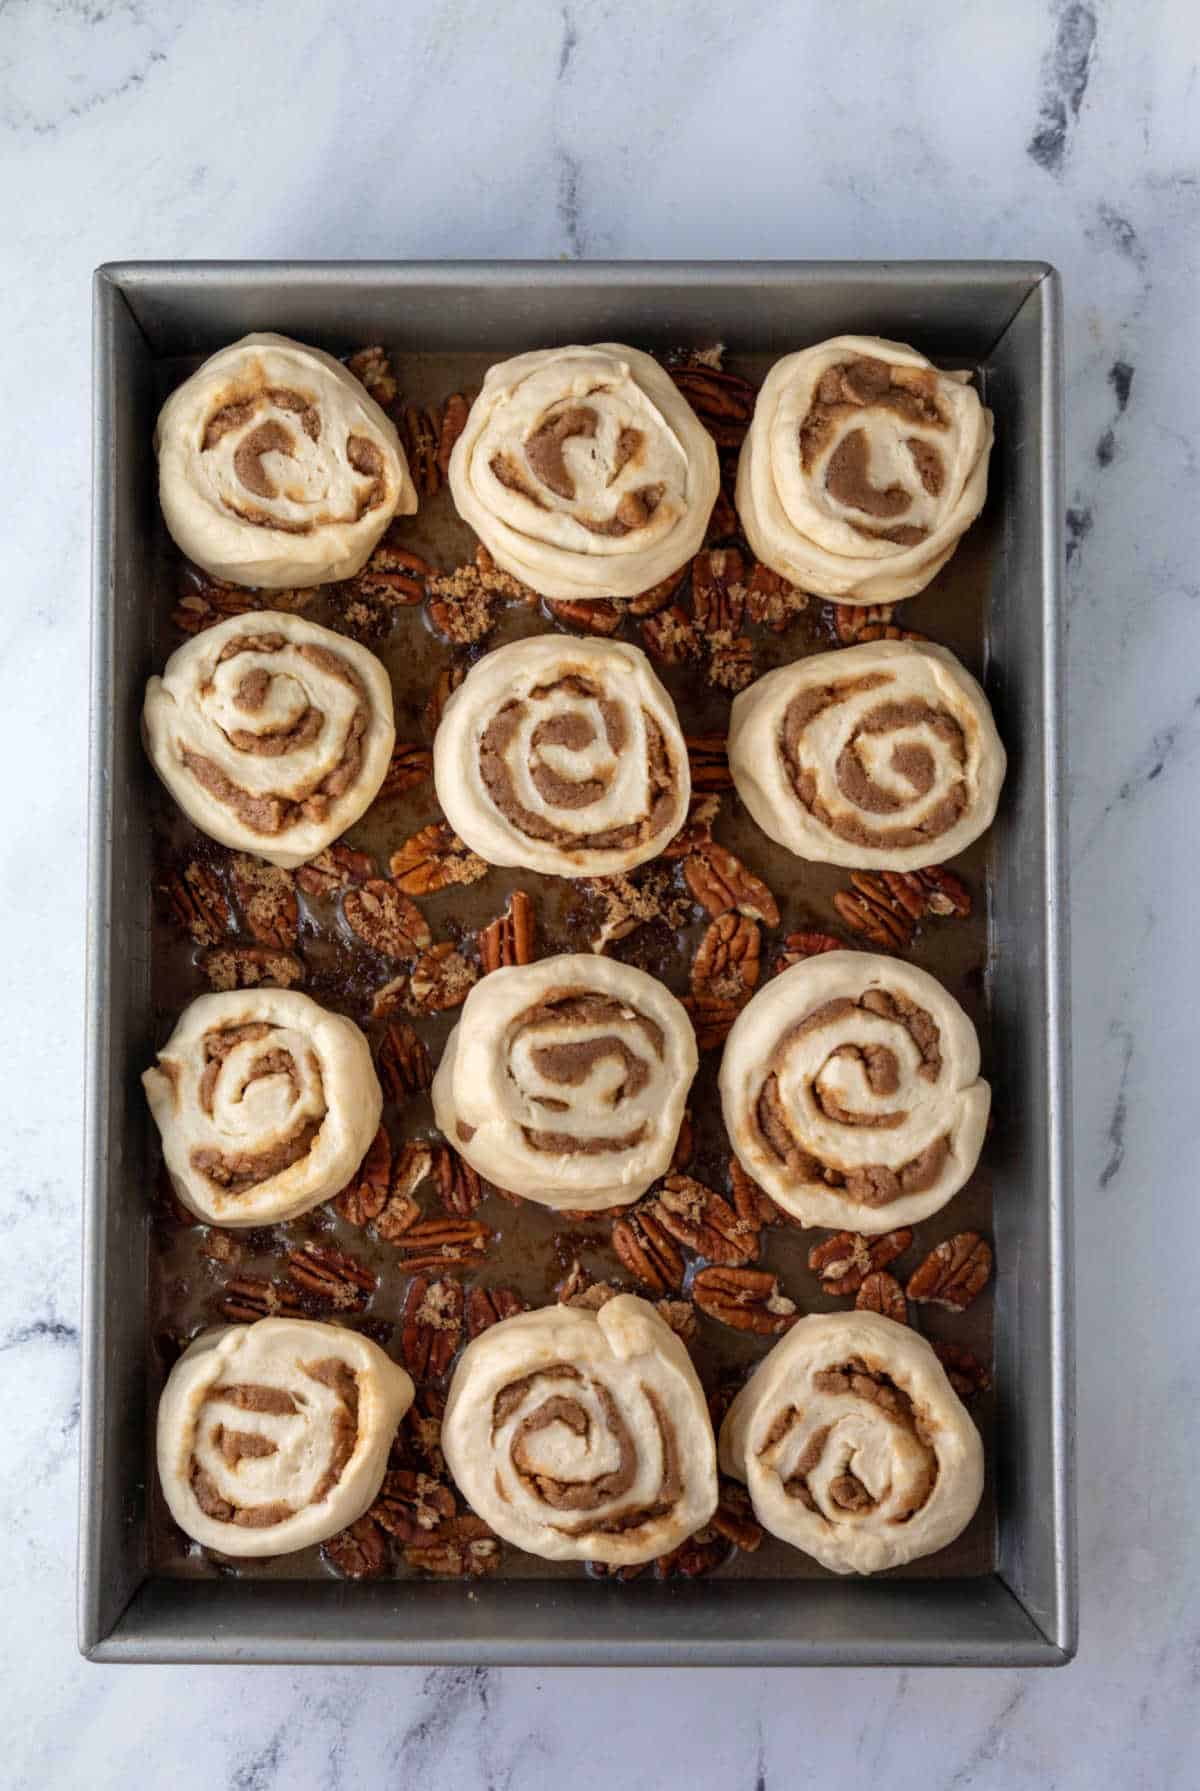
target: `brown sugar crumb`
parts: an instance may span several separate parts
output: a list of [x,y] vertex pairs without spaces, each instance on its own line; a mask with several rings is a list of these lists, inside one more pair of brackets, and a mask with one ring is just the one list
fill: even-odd
[[259,946],[222,946],[209,951],[201,958],[201,968],[211,988],[220,993],[268,985],[287,989],[303,979],[304,969],[301,959],[290,953]]
[[288,870],[244,854],[236,854],[231,861],[231,874],[236,895],[250,932],[260,944],[283,950],[294,945],[298,936],[299,914],[293,876]]
[[489,553],[482,546],[477,549],[474,562],[459,567],[449,574],[429,580],[429,613],[434,626],[451,641],[461,645],[470,645],[484,638],[494,625],[497,604],[516,602],[531,605],[537,602],[536,594],[510,575],[497,568]]
[[636,883],[628,875],[620,874],[587,880],[590,888],[601,898],[604,908],[598,931],[591,943],[591,951],[602,954],[608,945],[626,938],[642,925],[661,919],[676,927],[683,925],[691,906],[685,898],[671,896],[668,874],[661,870],[650,870]]

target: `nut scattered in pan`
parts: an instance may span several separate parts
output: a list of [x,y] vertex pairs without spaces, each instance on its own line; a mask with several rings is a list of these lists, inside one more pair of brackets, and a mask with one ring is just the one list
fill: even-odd
[[343,898],[342,911],[348,926],[364,943],[383,955],[401,959],[413,959],[432,944],[432,933],[424,917],[416,906],[395,884],[384,879],[371,879],[360,887],[348,890]]
[[339,842],[327,848],[293,873],[295,882],[306,895],[318,899],[328,899],[341,890],[363,882],[374,877],[376,867],[370,855]]
[[696,901],[714,918],[734,911],[772,927],[779,924],[780,912],[774,897],[766,884],[746,867],[734,854],[714,840],[709,839],[701,844],[683,860],[683,875]]
[[432,1068],[428,1049],[408,1022],[394,1020],[388,1026],[379,1045],[376,1060],[379,1077],[388,1098],[402,1104],[410,1098],[429,1089],[432,1079]]
[[934,1342],[932,1346],[943,1366],[954,1390],[965,1403],[969,1403],[991,1387],[991,1375],[971,1351],[957,1344]]
[[669,1174],[658,1194],[642,1211],[642,1216],[648,1215],[677,1241],[712,1263],[724,1265],[740,1265],[753,1261],[758,1254],[760,1241],[758,1229],[717,1193],[692,1177],[682,1174]]
[[299,957],[291,953],[255,945],[230,945],[215,947],[204,954],[200,961],[202,971],[210,987],[215,991],[221,992],[265,986],[289,988],[303,980],[304,966]]
[[531,963],[535,956],[535,918],[532,900],[526,892],[518,889],[512,892],[506,912],[480,931],[478,938],[480,960],[484,975],[500,968]]
[[698,1272],[692,1286],[693,1300],[704,1314],[730,1327],[764,1336],[778,1336],[791,1327],[798,1316],[794,1302],[783,1295],[778,1277],[768,1271],[741,1267],[709,1267]]
[[377,1218],[387,1203],[391,1183],[392,1163],[392,1148],[388,1131],[381,1124],[354,1178],[331,1202],[339,1214],[351,1224],[360,1227]]
[[855,1306],[857,1310],[875,1312],[900,1324],[907,1324],[908,1320],[906,1303],[903,1290],[895,1277],[886,1271],[876,1270],[865,1275],[856,1295]]
[[402,1353],[404,1364],[415,1379],[439,1378],[445,1374],[463,1336],[464,1296],[461,1283],[452,1279],[431,1280],[424,1275],[417,1275],[410,1285],[404,1304],[402,1319]]
[[428,824],[408,839],[391,855],[389,866],[391,877],[401,891],[410,896],[427,896],[452,886],[473,884],[487,875],[488,866],[482,858],[468,850],[445,821]]
[[216,871],[196,860],[191,860],[181,873],[173,870],[164,873],[158,885],[174,918],[183,926],[197,944],[214,947],[229,930],[232,919],[231,909]]
[[375,1275],[354,1257],[331,1246],[309,1240],[286,1257],[286,1270],[289,1280],[304,1295],[337,1312],[359,1312],[365,1308],[377,1284]]
[[230,872],[237,901],[251,935],[259,944],[285,951],[296,944],[299,926],[299,912],[292,872],[288,870],[237,852],[230,861]]
[[955,1235],[936,1246],[909,1278],[906,1290],[907,1298],[917,1303],[935,1303],[957,1312],[965,1311],[987,1284],[992,1272],[993,1256],[991,1245],[976,1232],[966,1231]]
[[622,1264],[636,1279],[653,1292],[660,1294],[682,1290],[686,1266],[683,1256],[672,1238],[655,1214],[646,1209],[640,1209],[616,1221],[613,1226],[612,1237],[613,1248]]
[[911,1246],[913,1235],[911,1229],[901,1228],[872,1238],[848,1231],[837,1232],[811,1247],[808,1254],[808,1269],[819,1275],[823,1292],[828,1294],[855,1295],[868,1275],[886,1268]]

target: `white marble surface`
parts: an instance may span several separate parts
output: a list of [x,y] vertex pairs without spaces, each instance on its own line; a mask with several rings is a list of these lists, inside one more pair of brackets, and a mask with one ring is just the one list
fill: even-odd
[[[3,748],[9,816],[1,854],[8,1051],[0,1129],[0,1603],[9,1647],[0,1683],[1,1782],[20,1787],[120,1786],[148,1773],[176,1787],[507,1786],[769,1786],[804,1780],[903,1787],[1166,1787],[1196,1783],[1200,1668],[1195,1491],[1200,1210],[1196,1192],[1197,768],[1200,757],[1200,579],[1196,251],[1200,225],[1200,89],[1194,0],[887,4],[632,0],[445,0],[441,5],[252,0],[9,0],[0,7],[0,239],[5,291],[0,419],[6,485]],[[1066,1672],[695,1674],[257,1671],[92,1668],[76,1658],[73,1635],[78,1349],[77,1256],[87,641],[89,270],[111,257],[338,256],[1042,256],[1064,270],[1068,320],[1072,805],[1082,1577],[1082,1651]]]

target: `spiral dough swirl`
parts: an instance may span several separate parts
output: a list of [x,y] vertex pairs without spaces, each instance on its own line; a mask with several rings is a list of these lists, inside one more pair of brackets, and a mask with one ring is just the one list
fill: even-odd
[[766,674],[735,699],[731,716],[729,756],[736,787],[756,821],[774,839],[804,859],[903,871],[938,863],[960,852],[992,824],[1006,770],[1006,758],[984,691],[950,652],[938,646],[885,641],[805,658]]
[[943,373],[912,348],[877,338],[848,336],[833,339],[779,360],[763,383],[739,462],[735,504],[750,544],[758,558],[800,588],[851,604],[895,601],[921,591],[946,561],[984,504],[993,420],[962,373]]
[[635,1201],[670,1165],[698,1057],[688,1013],[660,982],[640,969],[586,952],[492,972],[472,988],[439,1065],[432,1090],[436,1122],[476,1170],[491,1181],[546,1206],[573,1209],[598,1208]]
[[450,460],[449,481],[456,507],[502,567],[546,597],[576,599],[638,595],[674,572],[699,550],[720,483],[716,446],[666,372],[650,356],[618,343],[530,352],[490,368]]
[[711,1518],[717,1502],[715,1447],[704,1395],[686,1349],[652,1307],[632,1295],[619,1295],[595,1312],[560,1306],[529,1312],[494,1325],[468,1346],[453,1377],[442,1426],[442,1446],[455,1480],[474,1510],[504,1539],[543,1558],[629,1564],[650,1560],[677,1545]]
[[332,1325],[303,1320],[265,1319],[249,1326],[237,1325],[202,1334],[174,1365],[158,1407],[157,1456],[161,1484],[174,1520],[196,1541],[229,1555],[247,1557],[290,1553],[322,1540],[359,1519],[378,1493],[397,1425],[413,1400],[411,1378],[369,1339]]
[[188,1007],[142,1082],[162,1139],[167,1169],[180,1200],[203,1220],[226,1227],[262,1226],[297,1216],[342,1189],[356,1171],[378,1126],[383,1100],[366,1039],[350,1019],[328,1012],[299,991],[268,989],[202,995]]
[[434,776],[441,807],[460,838],[489,862],[573,877],[623,872],[658,854],[683,824],[691,791],[687,755],[674,706],[641,650],[623,643],[542,636],[503,646],[479,661],[447,703],[434,745]]
[[720,1431],[720,1466],[747,1484],[757,1518],[774,1534],[838,1573],[870,1573],[897,1566],[945,1547],[966,1527],[978,1506],[983,1486],[983,1452],[979,1435],[929,1344],[914,1332],[874,1313],[848,1312],[802,1318],[762,1362],[731,1405]]
[[161,677],[148,680],[143,712],[143,733],[154,768],[181,808],[209,837],[287,868],[306,862],[350,827],[369,807],[386,773],[395,739],[390,681],[382,665],[367,649],[301,617],[265,611],[251,618],[235,617],[200,634],[172,654]]
[[719,1075],[724,1118],[734,1150],[748,1173],[802,1224],[877,1233],[917,1222],[941,1208],[970,1177],[981,1150],[990,1102],[989,1084],[979,1079],[979,1045],[971,1020],[932,976],[898,960],[857,952],[832,952],[793,966],[760,990],[739,1016],[727,1042]]
[[279,335],[250,335],[213,356],[170,396],[160,413],[156,432],[161,506],[170,533],[183,552],[211,574],[235,583],[270,589],[317,584],[350,577],[360,570],[394,515],[414,513],[418,500],[395,427],[355,377],[332,357]]

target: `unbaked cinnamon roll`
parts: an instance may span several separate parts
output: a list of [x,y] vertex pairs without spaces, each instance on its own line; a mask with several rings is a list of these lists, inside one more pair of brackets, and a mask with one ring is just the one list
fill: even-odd
[[156,1062],[141,1078],[160,1133],[167,1170],[180,1201],[205,1222],[231,1228],[268,1225],[298,1216],[342,1189],[356,1172],[378,1127],[383,1099],[366,1038],[348,1018],[325,1010],[300,991],[262,988],[200,996],[186,1009]]
[[386,776],[395,737],[390,679],[381,663],[364,647],[297,615],[266,612],[227,620],[189,640],[169,657],[162,676],[148,680],[143,711],[143,736],[154,768],[180,807],[211,838],[290,869],[314,857],[363,815]]
[[725,1122],[733,1149],[746,1172],[801,1224],[873,1234],[915,1224],[941,1208],[968,1180],[980,1155],[990,1103],[990,1086],[981,1080],[978,1038],[969,1017],[930,974],[893,958],[838,950],[795,964],[761,989],[739,1015],[727,1040],[720,1070],[720,1090]]
[[548,598],[579,599],[638,595],[678,570],[699,550],[720,484],[715,443],[665,371],[650,356],[617,343],[534,351],[490,368],[449,461],[449,485],[458,511],[505,570]]
[[170,396],[160,412],[156,432],[161,508],[170,533],[183,552],[210,574],[234,583],[270,589],[318,584],[351,577],[361,569],[394,515],[416,512],[417,498],[396,428],[358,380],[330,355],[275,334],[250,335],[212,356]]
[[156,1455],[161,1485],[174,1520],[195,1541],[230,1556],[256,1557],[293,1552],[323,1540],[362,1517],[380,1489],[396,1427],[413,1401],[414,1389],[410,1376],[369,1339],[334,1325],[298,1319],[268,1319],[211,1331],[196,1339],[173,1367],[159,1404]]
[[451,826],[470,848],[492,863],[569,877],[599,876],[626,871],[660,853],[686,819],[691,786],[687,754],[673,703],[640,650],[626,643],[555,636],[527,638],[496,649],[477,663],[448,701],[434,742],[434,776],[439,800]]
[[693,1030],[685,1008],[657,979],[632,966],[587,952],[494,971],[472,988],[439,1063],[431,1092],[438,1126],[479,1174],[542,1205],[573,1210],[609,1207],[635,1201],[670,1165],[698,1058]]
[[975,1514],[983,1489],[983,1454],[980,1436],[928,1342],[908,1328],[869,1311],[803,1317],[766,1356],[729,1408],[720,1435],[720,1467],[747,1484],[757,1519],[773,1534],[837,1573],[874,1573],[933,1553],[955,1540]]
[[907,871],[939,863],[961,851],[993,823],[1007,760],[983,689],[947,649],[931,644],[882,641],[804,658],[768,673],[733,700],[728,755],[737,790],[755,820],[769,836],[802,858],[855,867]]
[[467,1346],[453,1378],[443,1421],[442,1444],[453,1477],[473,1509],[503,1538],[541,1558],[635,1564],[662,1555],[709,1521],[717,1504],[715,1447],[703,1390],[683,1344],[649,1304],[634,1296],[618,1295],[595,1312],[562,1306],[524,1313],[494,1325]]
[[762,387],[739,461],[735,503],[750,545],[761,562],[804,590],[852,604],[896,601],[921,591],[944,565],[984,504],[993,419],[969,383],[970,374],[941,372],[915,349],[878,338],[843,335],[776,362]]

